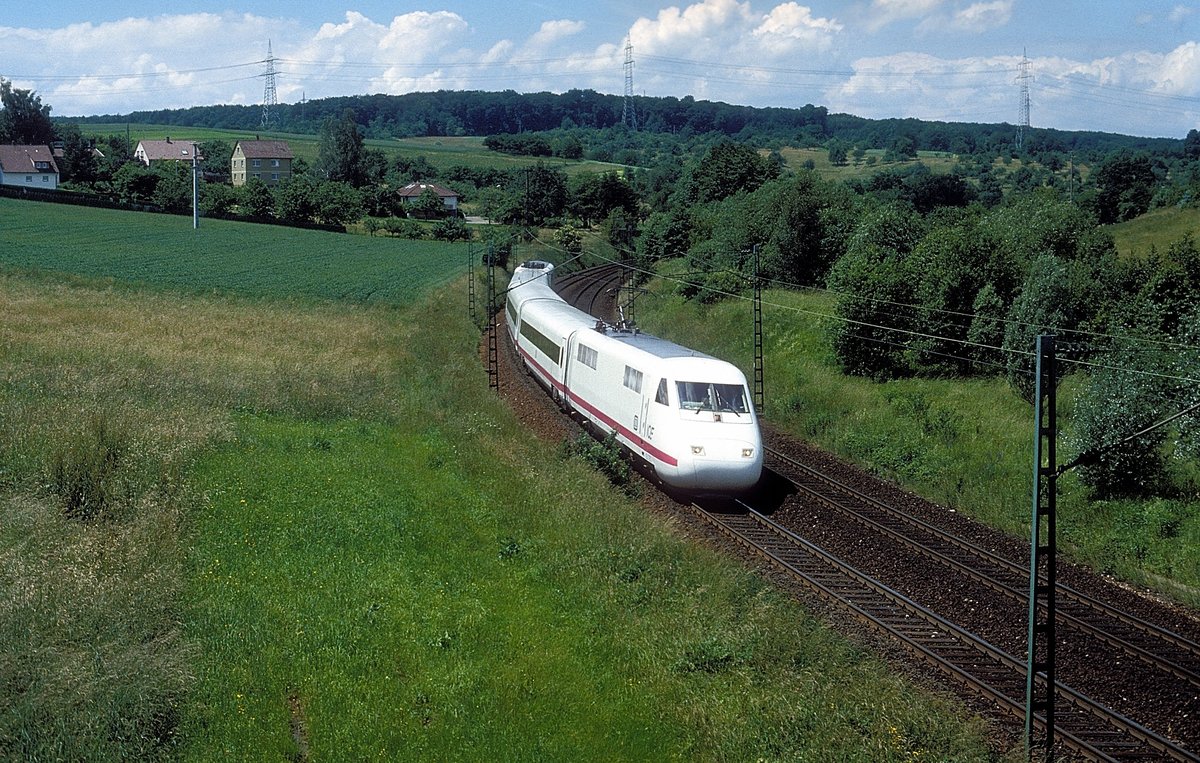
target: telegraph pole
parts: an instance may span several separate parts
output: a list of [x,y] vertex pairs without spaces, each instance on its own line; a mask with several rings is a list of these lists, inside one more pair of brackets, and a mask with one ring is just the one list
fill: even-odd
[[199,224],[198,195],[198,176],[199,170],[197,153],[195,149],[195,144],[193,144],[192,159],[193,201],[193,228],[198,230]]
[[754,385],[754,404],[760,418],[765,404],[763,348],[762,304],[761,281],[759,276],[760,260],[760,245],[756,243],[753,247],[753,312],[754,334],[754,365],[753,369]]
[[1035,429],[1027,652],[1027,672],[1025,733],[1027,753],[1033,759],[1035,715],[1041,710],[1045,721],[1045,760],[1052,761],[1055,730],[1055,679],[1056,493],[1059,470],[1056,461],[1056,386],[1057,380],[1055,339],[1054,335],[1039,335],[1036,347]]

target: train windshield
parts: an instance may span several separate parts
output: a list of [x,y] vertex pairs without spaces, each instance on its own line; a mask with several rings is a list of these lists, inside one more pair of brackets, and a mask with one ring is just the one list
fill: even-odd
[[730,412],[741,415],[749,412],[745,387],[741,385],[699,382],[676,382],[681,408],[685,410],[698,411]]

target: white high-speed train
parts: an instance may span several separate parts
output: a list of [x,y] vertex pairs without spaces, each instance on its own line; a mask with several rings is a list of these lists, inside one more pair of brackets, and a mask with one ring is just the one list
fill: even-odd
[[524,262],[515,269],[506,298],[506,320],[510,336],[528,369],[564,408],[575,411],[602,432],[614,432],[621,445],[649,465],[664,484],[687,491],[735,493],[747,490],[758,482],[763,464],[761,436],[744,375],[732,364],[633,329],[611,326],[567,304],[550,288],[554,265],[537,260]]

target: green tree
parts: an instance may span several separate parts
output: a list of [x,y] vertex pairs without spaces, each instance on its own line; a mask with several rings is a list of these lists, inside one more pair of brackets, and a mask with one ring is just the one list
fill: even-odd
[[1135,154],[1124,152],[1111,157],[1100,166],[1095,175],[1096,193],[1094,199],[1096,215],[1101,224],[1121,222],[1145,213],[1149,208],[1157,180],[1150,158],[1144,154]]
[[1010,385],[1023,399],[1032,404],[1036,393],[1036,338],[1039,334],[1056,333],[1077,328],[1076,295],[1072,293],[1068,263],[1055,256],[1045,255],[1034,260],[1019,295],[1010,308],[1003,347],[1007,356],[1007,374]]
[[231,174],[231,161],[234,147],[227,141],[221,140],[211,140],[197,144],[197,152],[200,157],[201,170],[206,178],[210,178],[215,182],[228,182]]
[[468,240],[470,237],[470,232],[463,220],[456,217],[449,217],[438,221],[432,227],[431,234],[436,240],[451,241]]
[[835,166],[843,166],[848,163],[849,147],[845,141],[835,138],[830,141],[828,145],[828,158],[831,164]]
[[324,182],[317,184],[314,196],[316,220],[326,225],[345,226],[358,221],[364,216],[365,210],[362,193],[348,183],[340,182]]
[[779,175],[779,168],[763,157],[751,146],[731,141],[723,141],[711,147],[692,169],[686,185],[686,198],[693,203],[702,203],[721,200],[740,192],[750,192]]
[[363,185],[366,178],[366,169],[364,163],[364,143],[352,110],[345,109],[340,119],[329,118],[322,123],[319,140],[317,165],[322,176],[329,180],[346,182],[355,187]]
[[192,210],[193,198],[193,171],[191,165],[180,162],[167,162],[153,170],[159,177],[151,198],[152,202],[165,210],[172,212],[184,212]]
[[9,80],[0,77],[0,143],[30,145],[48,145],[55,140],[56,133],[50,117],[51,106],[42,104],[40,96],[32,91],[13,87]]
[[596,221],[605,219],[613,209],[620,209],[630,215],[636,214],[638,206],[638,195],[635,189],[615,172],[583,174],[569,181],[569,210],[579,218],[585,227],[589,227]]
[[443,217],[446,210],[445,203],[435,190],[426,187],[419,196],[409,206],[410,213],[414,216],[423,219],[433,219]]
[[162,176],[138,162],[124,164],[114,175],[112,183],[114,191],[123,201],[133,203],[146,203],[150,201]]
[[63,156],[57,162],[63,179],[76,183],[87,184],[95,182],[99,177],[99,165],[91,141],[84,137],[77,125],[68,123],[59,126],[60,135],[63,142]]
[[555,242],[568,253],[576,254],[582,251],[582,237],[578,229],[571,225],[564,225],[554,232]]
[[238,206],[241,213],[251,218],[266,219],[274,216],[275,200],[273,193],[269,187],[259,178],[251,178],[239,189],[238,198]]
[[1100,498],[1150,495],[1160,490],[1167,481],[1167,463],[1164,448],[1169,430],[1161,428],[1116,446],[1121,441],[1165,417],[1168,413],[1163,403],[1171,398],[1168,383],[1156,376],[1138,372],[1155,372],[1161,369],[1147,367],[1147,353],[1127,350],[1101,356],[1103,367],[1092,370],[1075,400],[1070,441],[1077,454],[1104,451],[1081,465],[1079,471],[1081,480],[1094,489]]
[[209,216],[221,216],[233,214],[240,198],[237,189],[224,183],[200,183],[200,205],[203,212]]
[[846,254],[835,263],[830,273],[829,288],[838,293],[837,314],[842,319],[833,328],[833,350],[844,372],[883,380],[905,376],[912,370],[905,348],[917,321],[912,306],[915,300],[915,264],[910,255],[924,233],[920,217],[904,206],[888,205],[869,212],[852,237]]
[[298,178],[294,177],[277,189],[275,203],[275,214],[281,219],[294,222],[309,223],[318,221],[320,207],[317,195],[318,181],[308,176]]

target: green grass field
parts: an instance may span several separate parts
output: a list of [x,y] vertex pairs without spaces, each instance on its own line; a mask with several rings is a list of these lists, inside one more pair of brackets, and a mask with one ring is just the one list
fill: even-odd
[[[364,267],[340,299],[318,289],[268,281],[220,248],[197,245],[179,262],[175,233],[155,227],[168,218],[23,204],[0,209],[6,224],[21,216],[20,251],[58,266],[35,272],[0,262],[0,602],[0,758],[29,760],[404,759],[971,761],[991,759],[982,724],[945,700],[932,698],[831,634],[757,575],[675,535],[667,518],[654,516],[609,487],[591,468],[531,438],[511,411],[489,391],[461,286],[444,282],[458,263],[408,272],[409,282],[388,300],[362,297],[381,276]],[[328,237],[307,232],[294,241],[296,285],[313,284]],[[251,253],[276,247],[274,227],[232,224],[226,236]],[[95,238],[103,267],[60,253]],[[416,259],[423,247],[389,241],[397,260]],[[128,250],[140,257],[136,269],[116,254]]]
[[[807,161],[812,161],[816,171],[826,180],[842,181],[854,178],[867,178],[887,169],[900,169],[913,166],[919,162],[924,164],[937,174],[949,173],[958,159],[951,153],[920,151],[916,160],[883,163],[884,150],[875,149],[868,150],[863,161],[857,162],[851,156],[847,164],[839,166],[833,165],[829,160],[829,151],[824,148],[783,148],[780,152],[788,168],[795,172],[801,170]],[[872,165],[866,161],[872,157],[876,160]]]
[[[475,168],[519,169],[541,163],[561,168],[569,175],[609,172],[623,169],[622,165],[586,160],[571,160],[515,156],[491,151],[483,145],[484,137],[431,137],[425,138],[364,139],[364,145],[390,155],[423,156],[435,167],[443,169],[458,165]],[[259,131],[242,131],[160,125],[130,124],[85,124],[80,126],[84,134],[105,135],[128,135],[135,146],[140,139],[161,140],[169,136],[175,139],[203,141],[224,140],[232,145],[235,141],[259,138],[286,140],[297,157],[313,165],[318,157],[319,137],[315,135]]]
[[288,227],[203,219],[198,229],[193,229],[191,217],[147,214],[0,199],[0,265],[66,273],[200,291],[218,290],[258,296],[309,298],[388,303],[406,302],[434,285],[443,284],[466,269],[467,245],[307,231]]
[[1171,207],[1152,211],[1129,221],[1103,227],[1112,235],[1118,251],[1123,255],[1147,255],[1152,247],[1162,252],[1185,236],[1197,237],[1200,233],[1200,209]]

